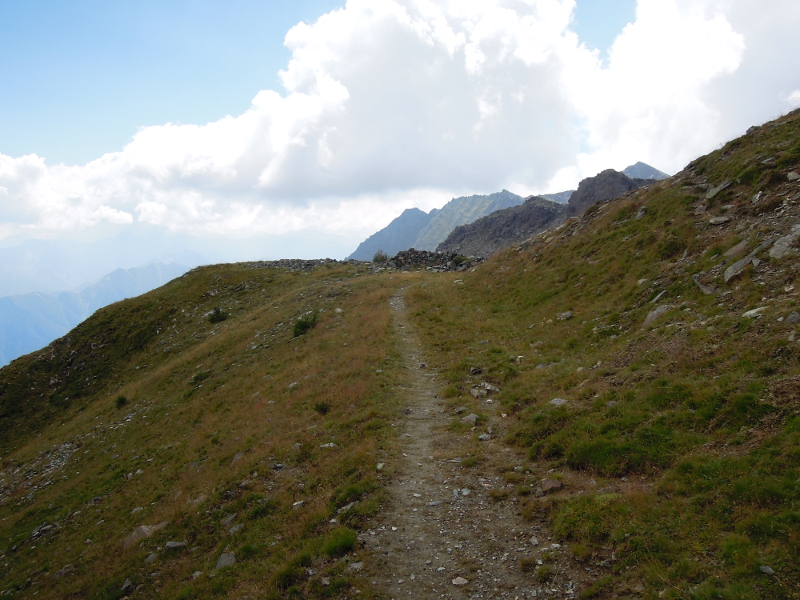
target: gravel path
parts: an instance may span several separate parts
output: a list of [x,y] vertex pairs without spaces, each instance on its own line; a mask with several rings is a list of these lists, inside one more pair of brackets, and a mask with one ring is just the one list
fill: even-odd
[[[408,378],[403,390],[407,395],[406,416],[400,426],[403,443],[396,465],[386,466],[394,474],[388,488],[391,499],[389,505],[361,537],[371,558],[364,563],[365,574],[374,589],[393,599],[409,598],[573,598],[585,585],[587,572],[567,557],[568,550],[555,542],[543,521],[531,523],[521,517],[519,504],[513,491],[504,501],[495,501],[488,496],[491,489],[497,493],[508,488],[500,466],[520,476],[514,486],[534,481],[532,474],[523,472],[525,461],[495,439],[480,443],[486,458],[479,467],[465,468],[459,463],[473,445],[474,435],[499,422],[502,417],[494,412],[495,404],[488,404],[480,410],[489,416],[489,423],[465,434],[449,432],[448,427],[455,417],[435,394],[442,386],[433,370],[427,367],[425,356],[413,327],[406,317],[402,292],[391,299],[395,329],[400,341]],[[538,577],[534,570],[542,565],[550,575],[546,578]]]

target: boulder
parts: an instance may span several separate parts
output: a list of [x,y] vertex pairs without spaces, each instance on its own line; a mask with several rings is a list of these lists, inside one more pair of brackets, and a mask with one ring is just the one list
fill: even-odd
[[131,546],[151,536],[158,531],[166,527],[169,522],[165,521],[155,525],[150,526],[144,525],[138,527],[123,540],[123,547],[127,549]]

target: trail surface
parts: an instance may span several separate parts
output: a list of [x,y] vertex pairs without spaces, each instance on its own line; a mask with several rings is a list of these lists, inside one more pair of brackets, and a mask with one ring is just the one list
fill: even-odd
[[[494,438],[481,443],[482,463],[467,469],[460,462],[474,445],[474,437],[503,419],[495,410],[498,404],[484,401],[481,411],[489,416],[489,422],[465,433],[452,433],[448,427],[457,417],[436,394],[443,385],[428,365],[424,351],[409,319],[402,290],[390,300],[395,331],[400,341],[407,378],[404,387],[397,392],[407,395],[404,421],[395,425],[401,428],[402,446],[395,463],[386,467],[393,475],[388,487],[391,499],[387,510],[380,514],[362,537],[371,557],[363,567],[372,587],[389,598],[454,598],[489,598],[576,597],[578,589],[585,586],[588,574],[567,557],[567,549],[554,542],[544,523],[529,523],[522,518],[518,502],[513,492],[504,500],[496,501],[491,498],[519,485],[531,485],[534,481],[523,460]],[[504,469],[516,483],[511,486],[501,474]],[[543,565],[548,576],[543,577],[534,571]]]

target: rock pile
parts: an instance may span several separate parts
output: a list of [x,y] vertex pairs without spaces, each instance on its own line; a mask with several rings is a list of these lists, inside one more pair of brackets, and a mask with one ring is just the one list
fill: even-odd
[[400,252],[382,264],[384,267],[396,269],[423,268],[433,272],[456,271],[464,271],[485,260],[482,258],[478,258],[473,256],[467,257],[454,252],[434,252],[411,249]]

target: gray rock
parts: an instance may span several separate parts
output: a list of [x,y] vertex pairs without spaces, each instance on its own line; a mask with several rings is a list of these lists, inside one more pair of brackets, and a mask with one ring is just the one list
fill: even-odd
[[761,313],[768,309],[767,307],[758,307],[760,308],[753,309],[745,312],[742,315],[743,318],[755,318],[761,316]]
[[706,199],[709,200],[713,199],[716,195],[730,186],[731,182],[726,180],[725,182],[718,186],[710,190],[706,195]]
[[562,489],[564,486],[562,482],[557,480],[551,479],[544,479],[540,485],[541,489],[544,493],[548,493],[548,492]]
[[202,572],[200,571],[195,571],[192,575],[192,579],[195,580],[202,576]]
[[608,408],[612,408],[616,406],[618,406],[619,403],[616,401],[612,401],[614,400],[607,402],[606,405]]
[[770,567],[766,565],[761,565],[760,567],[760,571],[768,575],[772,575],[774,574],[774,570]]
[[788,173],[787,177],[789,181],[795,181],[800,180],[800,174],[797,174],[799,173],[793,171],[793,172]]
[[230,529],[229,532],[230,535],[234,535],[239,532],[243,528],[243,524],[237,524]]
[[773,240],[767,240],[761,244],[752,252],[744,258],[738,261],[726,269],[724,273],[724,279],[726,283],[743,272],[749,264],[753,263],[756,267],[758,264],[757,254],[761,251],[769,247],[773,242]]
[[471,367],[470,370],[470,374],[474,375],[478,375],[482,373],[482,369],[478,367]]
[[350,563],[347,568],[351,571],[357,572],[362,570],[363,566],[363,562],[357,562],[353,563]]
[[785,320],[786,323],[795,324],[800,324],[800,315],[796,312],[792,312]]
[[769,252],[769,256],[774,259],[782,259],[788,254],[793,251],[792,246],[796,240],[800,237],[800,225],[795,225],[792,229],[790,234],[787,235],[776,240]]
[[706,207],[701,205],[695,208],[694,215],[699,215],[697,216],[704,214],[706,211]]
[[571,319],[573,315],[572,311],[568,311],[561,313],[557,314],[557,320],[560,321],[565,321]]
[[491,435],[487,433],[483,433],[485,434],[481,434],[478,439],[481,441],[487,441],[491,440]]
[[456,414],[460,414],[466,411],[467,409],[466,407],[462,406],[457,408],[456,407],[455,412]]
[[329,586],[331,581],[330,578],[326,577],[322,577],[321,580],[322,585],[327,586]]
[[743,240],[732,247],[724,253],[724,257],[731,258],[740,254],[744,252],[747,248],[748,243],[747,240]]
[[473,413],[461,419],[462,424],[463,423],[475,426],[477,422],[479,419],[478,415],[477,415]]
[[128,579],[126,578],[121,588],[119,589],[123,592],[124,592],[130,588],[132,587],[132,582]]
[[144,559],[145,564],[152,564],[157,558],[157,554],[155,553],[151,553]]
[[236,561],[234,553],[223,553],[219,558],[216,564],[216,569],[218,570],[224,568],[229,567],[234,565]]
[[654,297],[650,302],[654,304],[658,302],[667,292],[667,290],[662,290],[659,294]]
[[696,274],[691,277],[703,294],[707,295],[711,295],[715,293],[716,289],[712,286],[706,285],[701,282],[699,278],[699,274]]
[[484,397],[488,395],[488,391],[484,389],[480,389],[474,388],[470,390],[471,395],[476,398],[480,398]]
[[727,223],[731,221],[731,217],[725,216],[721,216],[717,217],[714,217],[709,220],[710,225],[721,225]]
[[673,307],[670,305],[662,305],[657,308],[649,313],[644,322],[643,327],[646,327],[650,325],[661,316],[670,310]]
[[462,488],[460,491],[461,495],[463,496],[467,496],[470,494],[470,490],[467,488]]
[[325,449],[334,449],[338,447],[336,443],[331,442],[329,443],[322,444],[321,443],[320,448]]
[[167,526],[168,522],[166,521],[153,526],[140,526],[133,530],[134,531],[123,540],[123,545],[126,549],[142,540],[148,538],[153,534]]
[[235,518],[237,513],[233,513],[224,518],[222,522],[223,526],[227,527],[228,526],[232,523]]
[[182,548],[186,546],[187,546],[187,541],[185,540],[180,542],[172,541],[167,541],[165,545],[166,550],[167,549],[175,549]]
[[567,402],[567,400],[560,398],[555,398],[548,402],[549,406],[550,405],[558,407],[565,405]]
[[534,546],[538,546],[540,542],[539,542],[538,538],[536,538],[535,536],[530,538],[529,543]]
[[493,385],[486,382],[482,382],[481,387],[489,392],[497,393],[501,392],[499,388]]
[[642,219],[645,215],[647,211],[647,206],[643,206],[637,211],[636,218],[637,221]]

